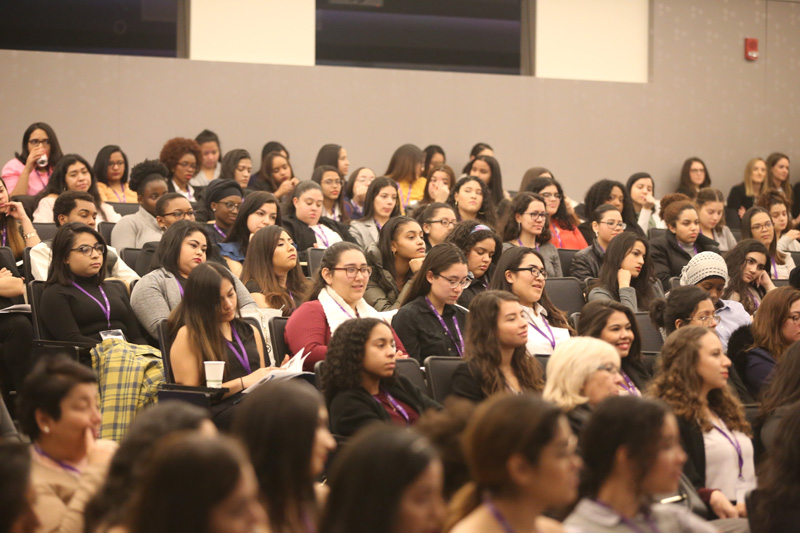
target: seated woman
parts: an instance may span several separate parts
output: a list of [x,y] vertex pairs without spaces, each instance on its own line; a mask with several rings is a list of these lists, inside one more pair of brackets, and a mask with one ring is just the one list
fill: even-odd
[[777,240],[777,250],[785,254],[800,251],[800,230],[795,229],[791,219],[791,203],[778,191],[768,191],[756,199],[755,205],[763,208],[767,210],[774,224]]
[[704,162],[700,159],[696,157],[690,157],[684,161],[680,174],[679,183],[676,193],[685,195],[693,200],[696,196],[699,190],[711,186],[710,176]]
[[316,169],[321,166],[331,166],[341,175],[345,175],[349,170],[350,163],[348,157],[347,150],[341,145],[331,143],[323,145],[318,152],[312,168]]
[[[445,503],[442,498],[443,466],[435,448],[426,439],[415,432],[385,424],[374,424],[346,443],[329,472],[328,483],[331,487],[318,533],[367,532],[440,532],[445,513]],[[361,508],[365,512],[352,512]]]
[[276,198],[280,199],[291,196],[295,188],[300,182],[294,175],[293,169],[289,160],[288,154],[272,150],[269,142],[262,151],[261,167],[259,171],[251,176],[247,188],[253,191],[258,190],[272,193]]
[[64,155],[54,169],[46,187],[35,197],[34,201],[37,206],[33,214],[33,222],[54,222],[53,208],[56,198],[64,191],[77,191],[88,192],[94,198],[99,220],[107,222],[117,222],[122,218],[112,207],[102,201],[97,190],[96,180],[87,161],[76,153]]
[[159,159],[167,168],[169,172],[168,186],[169,192],[177,192],[184,196],[191,202],[198,202],[199,198],[193,186],[189,183],[202,159],[202,154],[199,144],[192,139],[176,137],[167,141],[160,152]]
[[8,189],[4,181],[0,178],[0,231],[2,235],[0,245],[10,248],[16,259],[22,259],[25,247],[34,247],[41,241],[21,202],[11,201]]
[[494,228],[495,222],[495,209],[489,190],[483,181],[474,176],[460,178],[451,191],[446,203],[453,207],[459,221],[474,220]]
[[[786,351],[795,341],[800,340],[800,291],[792,287],[779,287],[766,295],[753,318],[751,330],[753,335],[753,346],[743,354],[744,370],[742,378],[753,398],[759,398],[762,387],[772,376],[777,361],[781,359]],[[733,354],[735,361],[739,361],[737,354]]]
[[663,335],[667,336],[677,329],[690,325],[706,327],[715,331],[719,319],[710,295],[705,291],[693,285],[677,287],[668,293],[666,298],[654,300],[650,307],[650,316],[652,323],[663,331]]
[[569,275],[581,280],[599,277],[605,253],[612,239],[622,233],[627,227],[619,210],[614,205],[604,204],[595,209],[591,214],[591,226],[594,233],[594,237],[590,246],[576,253],[571,262]]
[[98,152],[93,168],[97,181],[98,192],[102,200],[106,202],[129,203],[137,203],[137,197],[135,189],[127,188],[129,169],[127,156],[118,145],[106,145]]
[[117,447],[116,442],[97,439],[101,422],[98,400],[97,378],[92,369],[64,356],[41,358],[28,377],[21,392],[19,417],[21,428],[33,443],[31,477],[32,487],[36,494],[34,510],[41,523],[40,531],[83,532],[85,503],[96,493],[105,480],[109,464]]
[[400,216],[390,219],[382,230],[379,241],[370,245],[366,250],[366,256],[373,271],[364,295],[365,301],[378,311],[385,311],[399,309],[400,303],[411,286],[411,282],[424,261],[426,248],[421,227],[414,219],[404,216]]
[[586,193],[583,206],[583,213],[584,221],[578,227],[586,242],[590,243],[594,240],[596,232],[592,224],[592,218],[595,210],[604,205],[609,205],[615,207],[621,215],[623,223],[627,226],[628,230],[646,237],[645,232],[639,227],[633,205],[625,187],[622,183],[610,180],[600,180],[592,185]]
[[242,267],[248,252],[250,241],[258,230],[262,228],[281,224],[280,210],[276,199],[272,194],[261,191],[256,191],[247,196],[241,204],[237,215],[224,241],[218,244],[220,251],[230,269],[237,277],[241,277]]
[[34,508],[36,497],[31,478],[31,456],[29,446],[14,439],[3,439],[0,443],[0,454],[4,459],[0,465],[0,491],[3,495],[4,505],[3,526],[7,532],[35,532],[42,524]]
[[129,343],[146,344],[132,310],[126,288],[121,283],[106,283],[106,246],[102,236],[92,228],[81,223],[67,223],[60,227],[52,243],[52,259],[45,288],[41,297],[41,319],[48,338],[62,341],[97,344],[107,337],[118,336],[119,331]]
[[730,278],[722,295],[723,299],[739,302],[749,314],[754,315],[759,306],[763,297],[770,291],[774,290],[775,286],[770,278],[767,264],[769,252],[763,243],[755,239],[743,239],[735,247],[724,256]]
[[348,320],[341,324],[331,339],[322,371],[322,386],[330,412],[330,426],[333,433],[342,436],[350,436],[372,421],[382,421],[405,427],[413,425],[425,409],[441,407],[402,375],[397,375],[395,371],[395,359],[402,356],[394,342],[394,331],[383,321],[376,318],[359,318]]
[[499,206],[502,201],[511,199],[509,193],[503,189],[502,176],[499,163],[493,156],[485,155],[479,155],[470,161],[465,168],[465,174],[468,176],[475,176],[481,179],[489,190],[492,201],[495,206]]
[[233,275],[224,267],[215,263],[205,263],[197,266],[187,278],[184,298],[170,315],[169,322],[170,335],[174,338],[170,351],[171,366],[177,385],[202,386],[205,382],[204,361],[225,361],[222,387],[229,389],[222,402],[212,406],[212,418],[219,427],[228,429],[232,421],[230,408],[237,404],[243,390],[257,382],[273,370],[265,364],[262,335],[258,328],[240,319]]
[[225,241],[230,233],[242,205],[244,193],[238,183],[230,180],[215,180],[204,190],[204,211],[202,220],[207,220],[211,230],[209,234],[210,240],[209,244],[218,244]]
[[445,203],[434,202],[426,205],[416,212],[415,218],[422,227],[426,244],[428,250],[444,242],[457,223],[456,214],[452,207]]
[[[0,313],[0,373],[3,378],[0,382],[0,387],[4,396],[11,391],[21,391],[25,377],[29,372],[33,362],[32,352],[33,348],[33,330],[31,316],[21,313]],[[14,259],[4,255],[0,260],[0,310],[22,302],[26,291],[26,287],[22,276],[18,274]],[[9,210],[13,208],[12,213],[18,215],[17,211],[24,213],[22,206],[16,202],[5,203],[5,209]],[[5,191],[0,178],[0,202]],[[22,239],[17,232],[17,236],[9,235],[16,242]],[[10,215],[8,221],[16,221]],[[16,227],[9,224],[9,228]]]
[[282,382],[268,383],[251,393],[238,411],[234,421],[233,432],[244,443],[254,467],[263,505],[267,512],[271,531],[306,531],[317,527],[327,487],[316,483],[317,478],[324,472],[328,456],[336,447],[336,441],[329,431],[328,414],[322,395],[307,383],[291,380]]
[[592,337],[606,342],[616,349],[621,361],[620,372],[622,379],[620,385],[620,394],[626,394],[640,397],[652,377],[652,369],[647,368],[643,363],[641,353],[641,338],[635,316],[629,308],[617,302],[611,301],[596,301],[587,303],[581,310],[581,317],[578,324],[578,335]]
[[[256,303],[260,308],[283,309],[283,316],[289,316],[301,304],[309,285],[297,260],[297,251],[288,233],[281,226],[268,226],[255,232],[249,244],[250,253],[244,262],[241,277],[242,281]],[[269,194],[258,191],[249,195]]]
[[378,242],[380,230],[390,219],[400,215],[400,208],[398,202],[398,192],[396,184],[388,178],[382,177],[373,179],[367,190],[363,206],[363,216],[357,220],[353,220],[350,224],[349,232],[355,242],[364,249],[373,243]]
[[194,138],[201,150],[201,159],[197,174],[190,181],[193,186],[202,187],[206,186],[211,182],[219,177],[221,173],[221,165],[219,161],[221,154],[221,149],[219,137],[213,132],[207,129],[205,129]]
[[699,230],[700,234],[707,236],[718,243],[719,252],[725,252],[731,249],[735,246],[737,241],[725,222],[724,206],[724,195],[720,190],[712,188],[704,188],[699,190],[694,202],[698,215]]
[[602,300],[612,300],[624,304],[634,312],[647,312],[651,301],[664,295],[661,284],[653,275],[653,268],[647,240],[629,232],[624,232],[613,239],[605,252],[604,259],[597,282],[590,289],[587,297],[587,301]]
[[367,167],[359,167],[350,176],[347,181],[344,188],[344,210],[347,216],[351,220],[356,220],[361,218],[365,215],[363,211],[367,193],[369,186],[376,176],[373,170]]
[[450,192],[455,186],[457,180],[453,170],[449,165],[442,164],[432,166],[426,173],[426,183],[423,198],[417,203],[417,210],[432,203],[444,203],[446,202]]
[[63,155],[55,132],[47,123],[39,122],[30,125],[23,134],[21,151],[5,164],[2,169],[2,177],[8,188],[9,196],[24,195],[35,195],[45,188],[52,174],[54,168]]
[[768,186],[766,185],[767,169],[764,159],[757,157],[749,160],[745,168],[743,182],[731,188],[727,201],[727,207],[737,212],[740,219],[744,214],[746,210],[753,206],[756,198],[767,191]]
[[662,402],[638,398],[620,397],[611,398],[599,405],[586,425],[581,436],[581,446],[584,467],[580,502],[564,523],[567,531],[610,533],[626,528],[632,531],[655,531],[712,533],[719,530],[680,505],[653,505],[661,495],[678,491],[679,478],[675,473],[681,471],[687,457],[681,446],[680,435],[676,418]]
[[717,324],[715,329],[727,353],[728,341],[732,333],[743,326],[748,326],[752,320],[750,314],[740,302],[721,298],[729,281],[728,267],[723,257],[713,252],[702,252],[693,257],[682,271],[680,282],[682,286],[691,285],[698,287],[708,294],[714,307],[717,318]]
[[220,173],[218,179],[224,179],[236,181],[240,186],[246,195],[252,192],[247,188],[252,172],[252,162],[249,152],[243,149],[234,149],[226,153],[221,162]]
[[156,206],[159,198],[168,192],[166,167],[158,161],[152,160],[146,160],[132,167],[128,191],[133,193],[136,199],[129,203],[138,202],[140,207],[136,213],[124,216],[115,225],[112,231],[111,238],[112,245],[119,250],[127,248],[142,248],[146,243],[159,241],[162,235],[162,231],[157,220]]
[[479,402],[495,394],[508,392],[520,394],[526,391],[540,392],[543,387],[543,369],[536,359],[528,355],[526,347],[528,331],[528,325],[524,310],[517,297],[507,292],[490,290],[476,296],[467,319],[465,350],[464,355],[466,364],[458,366],[453,376],[451,393],[475,402]]
[[791,254],[782,252],[777,249],[777,241],[775,225],[768,211],[764,207],[754,206],[746,211],[742,219],[742,239],[748,239],[753,238],[759,240],[769,251],[767,268],[769,276],[774,279],[788,279],[791,271],[796,267]]
[[677,417],[683,446],[688,456],[683,471],[714,513],[721,518],[734,518],[745,515],[745,493],[756,485],[750,427],[745,418],[743,407],[727,388],[728,370],[731,365],[716,334],[707,328],[687,325],[668,336],[661,352],[661,364],[648,391],[671,407]]
[[286,209],[287,216],[282,216],[282,224],[293,239],[298,249],[301,261],[305,261],[308,248],[326,248],[340,241],[355,242],[348,229],[347,225],[322,216],[323,196],[320,186],[312,181],[305,181],[296,186],[291,196],[291,200]]
[[559,256],[557,250],[550,242],[551,236],[549,219],[543,198],[537,194],[522,191],[516,194],[510,203],[505,224],[500,232],[503,243],[503,250],[507,250],[513,246],[533,248],[544,258],[546,270],[551,277],[562,277],[563,273]]
[[575,435],[580,435],[582,428],[590,417],[594,408],[607,398],[619,395],[624,382],[620,373],[621,360],[618,351],[608,343],[591,337],[576,337],[559,345],[549,359],[547,366],[547,378],[543,394],[543,398],[552,402],[561,408],[568,418],[570,426]]
[[431,248],[419,270],[425,275],[416,276],[401,302],[401,307],[393,318],[392,325],[403,343],[410,356],[423,363],[428,356],[445,356],[462,357],[464,352],[464,340],[462,332],[466,327],[466,312],[455,305],[464,288],[469,282],[466,257],[455,245],[444,243]]
[[670,289],[670,278],[680,276],[681,271],[691,258],[701,252],[706,251],[718,252],[719,248],[716,242],[707,236],[700,234],[699,218],[695,206],[689,198],[680,194],[670,194],[661,199],[661,210],[660,215],[667,226],[668,231],[663,235],[653,238],[650,243],[652,247],[652,257],[656,274],[666,292]]
[[550,219],[551,242],[555,247],[560,248],[580,250],[586,248],[588,244],[577,227],[579,222],[574,213],[568,212],[566,199],[562,187],[554,178],[539,177],[530,181],[525,190],[538,194],[545,200],[547,213]]
[[[770,452],[775,446],[779,444],[776,440],[777,429],[782,419],[798,408],[800,400],[800,343],[794,343],[789,347],[776,364],[771,379],[762,387],[758,415],[753,425],[755,435],[754,443],[761,446],[761,452]],[[760,447],[755,446],[757,455]]]
[[660,202],[654,198],[654,181],[650,174],[645,172],[639,172],[630,176],[626,184],[626,189],[632,201],[634,212],[637,218],[638,225],[646,235],[653,228],[667,228],[658,215],[660,208]]
[[[153,338],[157,338],[159,324],[169,317],[171,311],[175,309],[183,298],[188,277],[195,268],[207,261],[207,235],[203,224],[187,220],[181,220],[171,225],[160,241],[153,260],[153,270],[146,275],[135,285],[131,295],[131,306],[138,320]],[[234,278],[234,284],[240,309],[244,310],[250,308],[255,309],[255,303],[247,290],[238,278]]]
[[311,180],[320,185],[323,195],[323,205],[322,216],[330,219],[347,224],[350,220],[345,211],[344,206],[343,183],[343,176],[335,167],[328,165],[322,165],[315,168],[312,174]]
[[142,481],[135,489],[128,519],[123,529],[131,533],[166,533],[185,529],[189,531],[205,531],[209,533],[227,533],[233,528],[243,531],[264,531],[268,525],[265,511],[260,501],[257,480],[248,456],[239,443],[227,437],[190,433],[176,436],[159,444],[142,475]]
[[558,309],[550,300],[545,289],[548,274],[544,267],[542,256],[533,249],[524,247],[514,247],[504,253],[491,280],[490,289],[510,292],[516,296],[523,308],[528,328],[526,348],[529,356],[551,354],[557,345],[570,337],[573,332],[564,313]]
[[494,268],[502,253],[502,244],[499,237],[490,227],[473,220],[458,222],[445,241],[455,245],[466,254],[471,282],[459,298],[458,304],[467,308],[474,297],[481,292],[486,290],[494,272]]
[[580,461],[575,451],[576,439],[572,436],[566,419],[556,407],[530,394],[515,396],[504,396],[494,398],[481,407],[470,421],[464,436],[464,454],[473,480],[460,493],[452,506],[448,522],[454,525],[446,530],[456,533],[475,533],[509,531],[524,533],[554,533],[563,531],[561,525],[553,519],[543,516],[542,509],[562,508],[572,503],[577,495]]
[[405,215],[408,207],[413,206],[423,197],[425,180],[422,176],[424,161],[424,154],[416,145],[410,144],[401,145],[393,154],[384,176],[394,181],[397,185],[399,196],[400,214]]
[[[322,257],[319,271],[314,273],[313,284],[306,301],[293,312],[287,323],[285,331],[285,338],[292,355],[303,349],[307,357],[304,368],[309,371],[313,371],[315,363],[325,359],[328,345],[332,335],[343,322],[351,318],[380,317],[379,313],[367,304],[363,297],[372,269],[368,264],[362,250],[355,243],[337,243],[326,250]],[[394,339],[398,350],[406,352],[396,333]]]
[[446,156],[442,147],[438,145],[432,144],[425,147],[423,150],[425,156],[424,165],[424,172],[426,176],[434,168],[444,166],[446,162]]

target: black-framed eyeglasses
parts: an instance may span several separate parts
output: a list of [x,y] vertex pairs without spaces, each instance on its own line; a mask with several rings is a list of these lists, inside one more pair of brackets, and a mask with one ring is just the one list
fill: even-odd
[[773,228],[773,224],[770,222],[766,222],[762,224],[757,224],[751,225],[751,231],[752,233],[756,233],[762,230],[762,229],[766,229],[768,230]]
[[461,288],[465,288],[469,286],[472,280],[468,277],[463,279],[454,279],[443,276],[439,274],[435,274],[435,278],[436,277],[446,280],[449,284],[451,288],[456,288],[460,286]]
[[49,139],[30,139],[28,142],[33,146],[35,147],[41,145],[46,146],[50,146],[51,142]]
[[691,322],[692,320],[696,320],[700,322],[705,326],[709,326],[711,324],[717,324],[721,321],[721,317],[717,314],[712,314],[710,315],[706,315],[702,317],[691,319],[693,318],[689,318],[685,319],[687,322]]
[[529,267],[522,267],[511,269],[510,270],[517,272],[528,271],[534,278],[540,276],[544,279],[548,279],[548,274],[546,270],[533,266]]
[[337,270],[345,272],[347,278],[354,279],[359,271],[363,276],[367,277],[371,276],[372,271],[372,267],[368,266],[361,267],[336,267],[329,270]]
[[186,217],[195,218],[196,213],[193,209],[188,211],[176,211],[159,215],[163,217],[172,216],[178,220],[182,220]]
[[228,202],[221,202],[217,205],[222,205],[226,207],[228,210],[233,211],[238,211],[240,207],[241,203],[237,203],[230,201],[226,201]]
[[526,215],[530,216],[532,220],[541,219],[545,219],[548,213],[544,212],[535,211],[533,212],[527,212],[522,214],[523,216]]
[[105,253],[106,247],[103,243],[98,243],[93,246],[89,245],[82,245],[70,250],[79,252],[83,255],[89,257],[91,256],[93,251],[97,252],[101,255]]
[[745,258],[745,262],[747,266],[751,266],[755,265],[757,270],[759,271],[763,271],[766,269],[766,265],[760,263],[756,260],[748,257],[749,258]]
[[196,163],[186,162],[180,162],[176,164],[184,168],[191,169],[193,170],[197,168],[197,164]]
[[439,219],[437,220],[431,220],[425,221],[429,224],[440,223],[443,227],[448,228],[452,227],[456,224],[456,220],[443,219]]

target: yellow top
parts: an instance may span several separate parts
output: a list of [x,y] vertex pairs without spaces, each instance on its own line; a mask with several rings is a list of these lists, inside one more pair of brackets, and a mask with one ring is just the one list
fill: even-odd
[[420,177],[411,184],[408,181],[398,182],[398,201],[400,205],[401,214],[405,214],[407,205],[421,201],[424,195],[424,191],[426,183],[426,179],[424,177]]
[[101,182],[97,182],[98,191],[101,198],[104,202],[121,203],[131,203],[135,204],[138,203],[138,196],[136,191],[131,190],[128,184],[123,184],[124,190],[124,195],[112,189],[107,185]]

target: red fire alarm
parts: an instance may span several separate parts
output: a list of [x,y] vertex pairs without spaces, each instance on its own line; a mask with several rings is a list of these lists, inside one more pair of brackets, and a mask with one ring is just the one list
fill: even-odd
[[758,56],[758,39],[752,38],[745,38],[745,59],[751,61],[757,60]]

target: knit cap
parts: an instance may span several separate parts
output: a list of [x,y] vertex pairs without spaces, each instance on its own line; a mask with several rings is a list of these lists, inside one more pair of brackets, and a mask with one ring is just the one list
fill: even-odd
[[695,285],[705,279],[714,276],[722,278],[726,284],[729,280],[727,265],[724,259],[717,253],[708,251],[704,251],[695,255],[681,271],[680,281],[680,285]]

